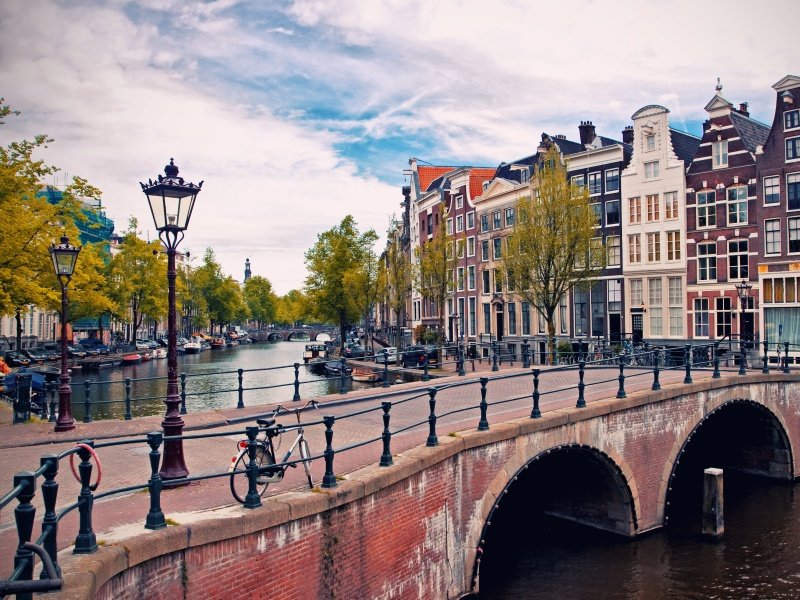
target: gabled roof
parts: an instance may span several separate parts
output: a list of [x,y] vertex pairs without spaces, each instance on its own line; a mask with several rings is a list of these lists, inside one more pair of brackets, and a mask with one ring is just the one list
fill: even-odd
[[419,180],[420,189],[423,193],[427,191],[432,182],[443,175],[455,169],[455,167],[449,166],[427,166],[419,165],[417,169]]
[[708,112],[721,109],[728,109],[733,108],[733,104],[718,93],[712,98],[712,100],[703,108]]
[[744,145],[752,153],[756,152],[756,146],[763,146],[766,141],[770,131],[770,127],[745,116],[734,110],[730,114],[731,121],[737,130]]
[[691,163],[699,146],[701,139],[684,132],[671,128],[669,130],[673,150],[676,156],[687,165]]
[[800,86],[800,77],[793,75],[789,74],[784,77],[773,85],[773,89],[779,92],[795,88]]
[[469,198],[471,200],[479,196],[483,193],[483,182],[491,180],[496,176],[496,169],[492,168],[475,168],[470,170],[469,183]]
[[539,156],[538,154],[535,154],[516,160],[510,163],[501,163],[497,168],[494,177],[496,178],[500,178],[521,183],[520,169],[513,167],[520,166],[532,166],[537,163]]

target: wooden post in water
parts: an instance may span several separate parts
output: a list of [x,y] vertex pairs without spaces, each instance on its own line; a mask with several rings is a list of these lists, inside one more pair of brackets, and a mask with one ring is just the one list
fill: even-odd
[[724,533],[724,510],[723,487],[723,470],[718,468],[708,468],[704,470],[703,495],[702,535],[719,539]]

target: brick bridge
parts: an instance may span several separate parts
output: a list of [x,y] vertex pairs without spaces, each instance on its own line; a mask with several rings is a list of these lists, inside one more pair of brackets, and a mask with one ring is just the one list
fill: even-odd
[[473,428],[442,436],[434,448],[416,443],[394,455],[393,467],[363,466],[340,478],[336,489],[287,492],[265,499],[264,506],[253,511],[231,506],[208,515],[176,516],[180,525],[111,542],[94,555],[66,558],[62,564],[66,576],[65,597],[131,598],[228,597],[308,598],[456,598],[479,590],[482,564],[491,557],[492,527],[502,520],[521,520],[534,504],[547,513],[627,536],[635,536],[665,525],[670,507],[687,499],[676,492],[686,480],[696,489],[703,466],[715,466],[790,481],[797,477],[800,442],[800,374],[751,374],[684,383],[675,378],[659,391],[640,390],[620,399],[607,399],[616,388],[600,386],[585,408],[575,408],[575,400],[553,401],[536,420],[526,415],[531,408],[496,412],[491,428],[482,432]]
[[320,334],[325,334],[331,339],[335,338],[338,334],[338,329],[329,327],[327,328],[279,328],[250,333],[248,336],[256,341],[291,341],[306,340],[315,341]]

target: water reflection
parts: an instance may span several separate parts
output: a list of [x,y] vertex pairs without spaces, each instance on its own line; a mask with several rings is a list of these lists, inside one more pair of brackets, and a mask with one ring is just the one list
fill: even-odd
[[[186,403],[188,412],[235,407],[238,402],[238,369],[243,369],[243,399],[246,406],[292,401],[294,395],[295,363],[301,364],[298,371],[299,393],[302,398],[338,393],[342,384],[339,378],[329,380],[310,372],[302,363],[304,344],[297,342],[265,342],[218,350],[208,350],[194,355],[178,355],[178,372],[186,374]],[[131,412],[134,417],[163,414],[166,391],[167,359],[153,360],[133,365],[84,372],[75,371],[72,376],[73,398],[73,416],[79,421],[84,417],[85,381],[90,381],[91,414],[94,419],[118,419],[124,417],[126,390],[125,378],[139,380],[130,382]],[[345,389],[359,389],[376,385],[345,380]]]
[[496,600],[530,598],[612,599],[763,598],[797,598],[800,594],[800,521],[797,517],[797,486],[756,479],[727,477],[725,497],[725,537],[716,543],[701,540],[696,519],[687,519],[633,541],[614,535],[545,517],[526,519],[518,514],[512,525],[494,520],[501,530],[495,538],[491,550],[487,547],[481,567],[481,598]]

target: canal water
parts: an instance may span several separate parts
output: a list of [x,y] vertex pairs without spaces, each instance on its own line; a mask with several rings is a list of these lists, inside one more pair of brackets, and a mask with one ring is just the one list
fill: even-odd
[[[298,374],[300,398],[307,398],[340,392],[340,378],[327,378],[310,372],[303,362],[302,356],[307,342],[284,342],[264,342],[223,349],[206,350],[196,354],[178,355],[178,372],[186,374],[186,398],[187,412],[236,407],[238,402],[238,369],[243,369],[244,405],[248,406],[292,401],[295,392],[294,383],[295,378],[294,363],[300,363]],[[73,415],[78,421],[84,417],[85,382],[90,380],[91,413],[94,420],[123,418],[126,393],[125,378],[131,378],[132,413],[134,417],[163,414],[165,409],[167,359],[153,359],[139,364],[84,372],[72,371],[72,395]],[[346,379],[346,390],[370,387],[375,384],[354,382]]]
[[562,599],[638,599],[795,599],[800,597],[800,507],[799,486],[750,478],[725,477],[725,535],[719,542],[704,541],[699,535],[700,523],[696,516],[671,519],[670,526],[632,541],[625,538],[548,517],[515,514],[513,525],[496,520],[501,530],[484,553],[481,569],[481,600]]

